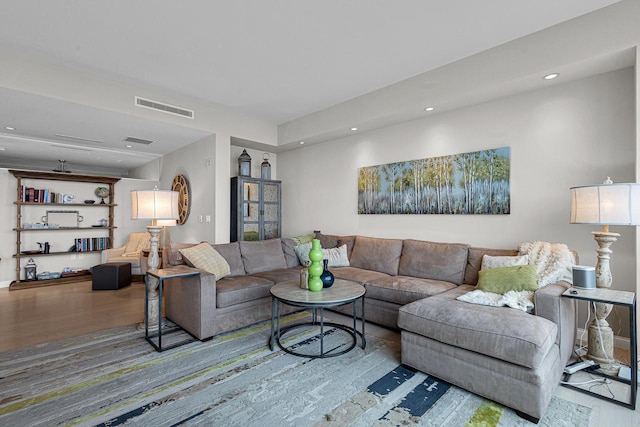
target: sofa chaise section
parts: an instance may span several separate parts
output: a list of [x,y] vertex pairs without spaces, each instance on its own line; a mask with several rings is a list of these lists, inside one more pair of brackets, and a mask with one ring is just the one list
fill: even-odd
[[482,255],[486,253],[505,256],[514,255],[516,251],[470,248],[465,280],[474,283],[457,287],[434,296],[405,305],[399,309],[398,325],[401,330],[402,362],[417,369],[519,411],[526,418],[536,422],[543,414],[558,384],[564,367],[570,359],[575,338],[575,303],[560,296],[570,285],[564,281],[541,288],[534,295],[535,315],[507,307],[493,307],[462,302],[455,298],[475,289]]

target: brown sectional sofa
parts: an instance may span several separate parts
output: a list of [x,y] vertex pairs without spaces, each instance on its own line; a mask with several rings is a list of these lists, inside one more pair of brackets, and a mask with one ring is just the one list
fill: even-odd
[[[517,250],[474,248],[468,245],[358,236],[331,236],[317,232],[323,248],[346,244],[351,266],[330,268],[334,276],[363,284],[366,289],[365,306],[366,320],[401,331],[402,363],[413,367],[512,408],[528,419],[539,419],[547,406],[571,355],[575,338],[575,302],[560,296],[570,285],[564,281],[546,286],[535,293],[535,315],[511,308],[482,306],[458,301],[456,297],[475,288],[483,255],[517,255]],[[274,239],[260,242],[238,242],[213,246],[229,263],[232,275],[218,280],[210,273],[175,281],[165,286],[166,316],[201,340],[271,318],[270,287],[279,282],[299,279],[300,265],[293,249],[297,242],[293,239]],[[184,263],[179,254],[179,248],[194,245],[172,243],[163,256],[171,266]]]

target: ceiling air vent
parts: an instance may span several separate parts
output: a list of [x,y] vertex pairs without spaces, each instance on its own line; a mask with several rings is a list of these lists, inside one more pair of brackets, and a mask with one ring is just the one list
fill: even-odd
[[194,119],[194,111],[179,107],[150,100],[135,96],[135,105],[140,107],[147,108],[159,111],[184,117],[191,119]]
[[133,137],[127,137],[123,140],[126,142],[137,143],[141,144],[148,145],[152,144],[154,141],[144,139]]

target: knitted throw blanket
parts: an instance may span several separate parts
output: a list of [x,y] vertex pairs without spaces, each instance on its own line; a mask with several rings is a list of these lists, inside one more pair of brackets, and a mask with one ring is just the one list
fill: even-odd
[[541,242],[520,243],[519,247],[519,255],[528,255],[529,259],[529,264],[536,266],[538,287],[542,287],[556,282],[562,280],[572,283],[572,267],[575,263],[575,258],[571,252],[565,244],[555,243]]
[[[572,283],[572,267],[575,263],[574,256],[565,244],[541,242],[534,242],[530,243],[520,243],[519,248],[519,255],[527,255],[529,259],[529,264],[536,266],[538,288],[563,280]],[[494,306],[506,306],[531,313],[534,309],[533,292],[523,291],[509,291],[503,295],[486,292],[479,290],[475,290],[457,297],[458,300],[475,304]]]

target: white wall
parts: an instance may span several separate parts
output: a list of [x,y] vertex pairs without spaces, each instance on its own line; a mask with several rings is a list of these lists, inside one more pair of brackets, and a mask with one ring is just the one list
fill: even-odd
[[[515,248],[519,242],[539,240],[565,243],[579,252],[583,264],[596,265],[596,244],[590,233],[594,227],[569,224],[569,187],[599,183],[609,176],[616,182],[635,181],[634,96],[634,71],[628,68],[613,72],[450,112],[428,116],[422,119],[279,154],[279,177],[283,182],[283,230],[285,236],[297,235],[319,229],[332,234],[357,234],[382,237],[413,238],[446,242],[465,242],[472,245],[499,248]],[[511,146],[511,215],[357,215],[357,175],[358,167],[494,148]],[[635,227],[611,227],[623,235],[613,247],[612,268],[616,289],[635,291]]]
[[[133,175],[150,177],[157,171],[160,182],[158,188],[164,190],[171,189],[172,181],[177,174],[183,175],[189,182],[191,204],[189,217],[185,223],[171,228],[170,232],[172,242],[186,242],[215,241],[215,230],[214,226],[216,179],[215,172],[216,163],[215,152],[216,136],[212,135],[173,152],[158,160],[153,161],[133,171]],[[208,215],[213,219],[208,224],[204,218]],[[199,222],[199,216],[203,216],[203,223]],[[225,158],[224,166],[228,163]]]

